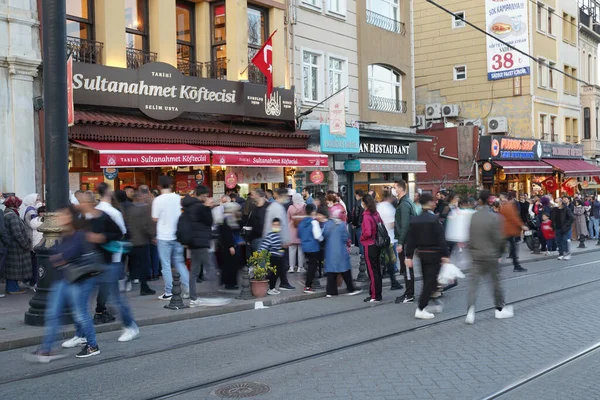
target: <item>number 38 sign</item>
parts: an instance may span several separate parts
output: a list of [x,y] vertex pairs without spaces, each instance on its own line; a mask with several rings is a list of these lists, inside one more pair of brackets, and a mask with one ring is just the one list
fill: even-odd
[[528,0],[486,0],[486,22],[487,32],[493,37],[487,36],[487,62],[488,80],[495,80],[515,77],[530,74],[530,65],[529,58],[500,42],[500,40],[515,48],[527,53],[529,49],[528,10]]

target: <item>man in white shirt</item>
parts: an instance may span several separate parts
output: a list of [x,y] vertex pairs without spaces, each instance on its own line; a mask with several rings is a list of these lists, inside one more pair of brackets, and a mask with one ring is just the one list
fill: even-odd
[[183,294],[182,298],[189,298],[189,273],[185,265],[184,258],[184,249],[181,243],[176,240],[177,227],[179,219],[181,215],[181,197],[177,194],[172,192],[171,187],[171,179],[167,176],[159,176],[159,186],[161,190],[161,195],[156,198],[152,204],[152,218],[157,224],[157,244],[159,256],[162,267],[162,273],[165,284],[165,290],[163,295],[158,298],[162,300],[170,300],[172,296],[173,281],[172,270],[172,261],[180,276]]
[[[394,230],[395,226],[395,218],[396,210],[393,204],[394,198],[390,192],[386,191],[383,195],[383,201],[377,204],[377,210],[387,230],[392,248],[388,250],[387,256],[385,257],[387,270],[391,281],[391,290],[398,290],[402,289],[402,285],[397,281],[395,276],[397,261],[398,263],[398,255],[396,250],[397,244],[395,240],[395,234]],[[395,253],[395,258],[390,256]]]

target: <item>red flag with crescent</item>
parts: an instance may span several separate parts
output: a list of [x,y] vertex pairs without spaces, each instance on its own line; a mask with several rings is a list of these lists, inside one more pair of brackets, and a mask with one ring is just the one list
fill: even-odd
[[554,178],[548,178],[542,182],[542,184],[546,189],[549,192],[553,192],[557,190],[558,188],[558,186]]
[[274,31],[265,42],[261,48],[256,54],[251,61],[265,76],[267,79],[267,98],[271,99],[270,98],[273,88],[273,67],[272,38],[276,31]]

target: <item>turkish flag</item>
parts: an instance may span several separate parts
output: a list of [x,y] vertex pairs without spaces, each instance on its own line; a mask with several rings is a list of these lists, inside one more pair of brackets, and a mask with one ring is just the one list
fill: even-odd
[[542,183],[548,192],[552,192],[558,189],[558,186],[554,178],[549,178],[542,182]]
[[276,31],[274,31],[271,35],[265,42],[261,48],[251,61],[267,78],[267,97],[270,99],[271,94],[273,90],[273,65],[272,58],[273,60],[272,47],[272,38]]

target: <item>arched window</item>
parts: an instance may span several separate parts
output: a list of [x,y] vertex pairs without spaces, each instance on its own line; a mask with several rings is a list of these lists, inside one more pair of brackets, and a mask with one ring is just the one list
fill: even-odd
[[402,79],[403,77],[401,72],[393,68],[381,65],[374,64],[368,66],[368,79],[369,101],[369,108],[379,111],[396,112],[402,113],[406,112],[406,102],[402,100]]

